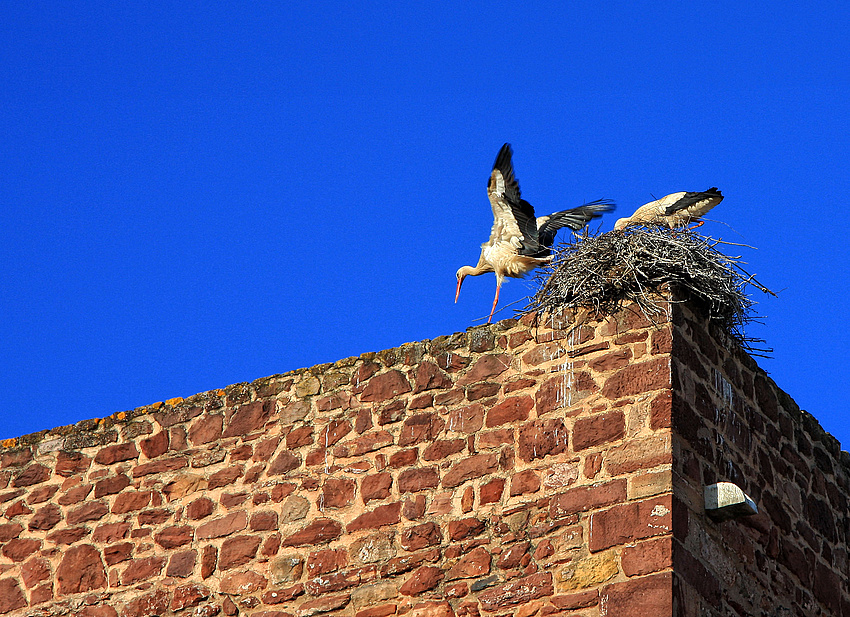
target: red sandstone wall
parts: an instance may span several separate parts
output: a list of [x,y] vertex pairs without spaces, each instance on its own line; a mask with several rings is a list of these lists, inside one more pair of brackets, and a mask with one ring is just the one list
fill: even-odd
[[85,617],[164,615],[344,616],[348,617],[520,615],[670,615],[673,595],[670,394],[671,327],[655,329],[627,312],[618,321],[583,327],[567,340],[561,331],[512,321],[239,385],[3,443],[0,457],[0,613],[6,615],[81,615]]
[[[850,615],[850,564],[847,557],[850,532],[850,457],[811,415],[801,410],[737,345],[721,343],[707,335],[705,326],[689,310],[677,310],[673,349],[674,403],[674,554],[676,615],[685,616],[735,616],[808,617]],[[719,481],[733,481],[756,500],[760,514],[715,525],[703,515],[702,486]]]

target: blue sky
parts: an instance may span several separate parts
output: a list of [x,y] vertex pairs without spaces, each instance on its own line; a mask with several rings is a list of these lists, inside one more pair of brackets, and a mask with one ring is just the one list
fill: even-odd
[[[758,360],[774,379],[846,446],[850,441],[844,394],[850,375],[844,354],[849,344],[844,314],[850,300],[843,214],[849,189],[850,62],[846,43],[847,3],[484,3],[282,3],[278,6],[174,3],[8,3],[0,27],[0,375],[0,437],[11,437],[336,359],[462,330],[488,315],[496,283],[491,275],[466,280],[458,305],[453,304],[456,268],[475,263],[492,221],[484,186],[500,144],[511,141],[522,193],[542,215],[602,197],[616,200],[619,210],[604,220],[603,231],[654,195],[719,186],[726,197],[703,230],[717,237],[758,247],[737,250],[763,283],[780,293],[776,299],[753,293],[764,322],[748,329],[774,349],[774,359]],[[509,317],[533,290],[529,281],[511,280],[503,286],[499,318]]]

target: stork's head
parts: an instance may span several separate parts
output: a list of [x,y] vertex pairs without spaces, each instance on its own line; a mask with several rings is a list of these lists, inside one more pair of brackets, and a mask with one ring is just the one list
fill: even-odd
[[621,218],[615,223],[614,228],[615,231],[621,231],[632,221],[628,218]]

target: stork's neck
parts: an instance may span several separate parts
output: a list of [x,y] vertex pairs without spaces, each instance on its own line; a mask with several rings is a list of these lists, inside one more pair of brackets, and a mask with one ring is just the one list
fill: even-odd
[[458,271],[458,275],[463,276],[471,275],[476,276],[486,273],[494,271],[493,267],[487,263],[483,263],[475,267],[471,266],[462,266]]

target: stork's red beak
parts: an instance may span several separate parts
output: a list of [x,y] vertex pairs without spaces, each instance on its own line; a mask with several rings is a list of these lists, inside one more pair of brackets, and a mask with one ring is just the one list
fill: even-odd
[[463,277],[459,277],[458,279],[455,298],[455,303],[457,303],[463,280]]

